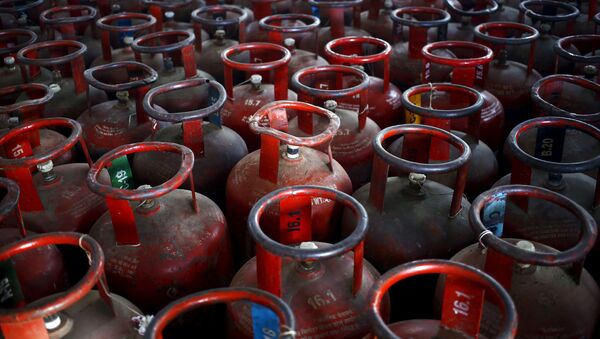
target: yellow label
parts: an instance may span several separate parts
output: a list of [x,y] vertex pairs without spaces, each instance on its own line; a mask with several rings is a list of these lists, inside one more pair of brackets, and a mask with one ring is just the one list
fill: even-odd
[[[421,117],[418,115],[414,113],[409,111],[408,109],[404,109],[405,113],[405,122],[408,124],[421,124]],[[410,102],[411,102],[417,106],[421,106],[421,94],[417,94],[410,97],[409,98]]]

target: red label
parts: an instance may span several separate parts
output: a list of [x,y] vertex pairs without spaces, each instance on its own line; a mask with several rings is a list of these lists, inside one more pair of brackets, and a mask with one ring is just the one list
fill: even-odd
[[279,208],[280,221],[279,238],[279,242],[286,245],[297,244],[306,241],[310,241],[312,237],[311,224],[311,198],[307,196],[300,196],[296,197],[292,196],[281,201]]

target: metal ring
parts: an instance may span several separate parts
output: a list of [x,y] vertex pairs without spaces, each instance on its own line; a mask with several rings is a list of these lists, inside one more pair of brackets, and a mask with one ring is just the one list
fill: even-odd
[[594,82],[578,76],[561,74],[559,75],[553,75],[545,77],[537,81],[531,88],[531,95],[532,99],[546,114],[559,116],[568,118],[572,118],[589,123],[594,123],[600,121],[600,108],[597,113],[587,114],[580,114],[568,111],[556,106],[542,98],[541,93],[544,87],[550,85],[555,82],[567,82],[595,92],[600,95],[600,84]]
[[30,2],[20,6],[7,7],[3,7],[9,4],[13,4],[17,2],[22,2],[18,0],[1,0],[0,3],[0,12],[8,13],[17,14],[21,13],[42,5],[44,2],[44,0],[32,0],[34,1],[28,0]]
[[[243,43],[227,48],[221,53],[221,57],[225,65],[234,69],[242,71],[253,71],[258,72],[272,70],[281,67],[286,67],[291,59],[291,52],[286,48],[277,44],[262,42],[257,42],[253,43]],[[273,51],[282,53],[282,57],[279,59],[274,61],[259,63],[246,63],[235,61],[229,58],[233,54],[237,54],[246,51]]]
[[38,38],[37,34],[32,31],[25,29],[20,29],[17,28],[13,29],[6,29],[0,30],[0,41],[7,40],[12,37],[16,37],[21,35],[30,37],[29,39],[20,44],[16,44],[11,47],[4,47],[0,48],[0,55],[11,54],[18,51],[24,47],[32,44],[36,42]]
[[[144,30],[150,28],[156,24],[157,20],[154,16],[147,14],[141,13],[125,12],[108,15],[101,18],[96,21],[96,25],[99,29],[112,32],[135,32]],[[146,22],[143,22],[136,25],[124,26],[116,25],[112,25],[111,23],[118,20],[124,20],[122,19],[146,20]]]
[[[242,8],[238,6],[230,5],[224,5],[214,5],[204,6],[199,8],[195,10],[191,13],[191,20],[199,23],[206,26],[223,26],[238,25],[242,22],[246,21],[248,17],[248,13]],[[232,12],[238,14],[238,17],[230,19],[224,18],[217,20],[210,18],[203,17],[201,14],[210,13],[214,12]]]
[[[53,66],[68,63],[82,56],[87,50],[86,45],[78,41],[72,40],[55,40],[53,41],[46,41],[40,42],[24,47],[18,51],[16,58],[20,63],[38,66]],[[44,58],[30,58],[26,56],[30,52],[52,47],[73,47],[78,49],[61,57]]]
[[[519,4],[519,10],[526,15],[534,19],[540,20],[543,22],[559,22],[564,21],[575,20],[579,16],[580,12],[578,8],[569,4],[561,2],[550,0],[525,0]],[[540,14],[528,8],[529,5],[551,6],[556,8],[560,8],[569,11],[569,13],[560,15],[548,15]]]
[[26,107],[35,106],[44,104],[48,102],[53,98],[54,94],[47,85],[40,83],[24,83],[24,84],[9,86],[0,88],[0,97],[26,92],[29,90],[38,90],[44,93],[42,97],[35,99],[30,99],[26,100],[18,101],[13,104],[4,106],[0,105],[0,113],[12,113],[17,112]]
[[[193,33],[183,30],[174,30],[172,31],[163,31],[150,33],[137,38],[132,42],[131,47],[135,52],[148,54],[172,52],[173,51],[180,50],[186,46],[193,44],[195,40],[195,36]],[[184,39],[174,43],[163,45],[159,45],[145,46],[140,44],[150,41],[155,41],[159,42],[161,38],[168,37],[170,36],[176,36],[187,37]]]
[[596,45],[600,44],[600,35],[594,34],[583,34],[581,35],[577,35],[564,37],[557,40],[554,46],[554,51],[559,55],[570,61],[575,62],[589,64],[600,64],[600,55],[581,55],[571,52],[567,49],[574,43],[581,43],[590,45],[594,46],[594,42]]
[[[363,64],[368,64],[389,59],[393,49],[389,43],[381,39],[366,36],[364,37],[344,37],[332,40],[325,45],[325,55],[329,58],[335,60],[336,63]],[[377,53],[368,55],[349,55],[336,52],[333,48],[341,47],[345,47],[354,44],[369,44],[384,48],[383,50]]]
[[308,4],[315,7],[324,8],[345,8],[354,7],[362,5],[363,0],[308,0]]
[[[90,6],[82,5],[68,5],[66,6],[54,7],[44,11],[40,15],[40,21],[47,25],[52,26],[58,26],[68,24],[90,22],[96,18],[98,11],[94,8]],[[86,11],[89,13],[84,15],[63,17],[53,18],[51,16],[58,13],[67,12],[71,15],[71,11]]]
[[[279,14],[267,16],[263,18],[259,21],[259,27],[264,30],[285,33],[299,33],[313,31],[319,28],[321,22],[319,18],[315,16],[306,14],[294,13],[287,14]],[[277,26],[267,23],[273,21],[296,20],[301,20],[303,19],[312,21],[310,24],[301,26]]]
[[[405,109],[413,113],[433,118],[444,119],[454,119],[469,116],[481,111],[484,104],[484,99],[480,92],[470,87],[449,83],[433,83],[414,86],[404,91],[401,97],[402,104]],[[456,93],[460,93],[468,95],[473,99],[473,103],[469,106],[463,108],[451,109],[436,109],[419,106],[410,101],[411,96],[434,91],[441,92]]]
[[[528,44],[538,39],[540,35],[538,30],[528,25],[512,22],[489,22],[478,25],[474,28],[474,35],[478,38],[495,44],[510,45],[519,45]],[[500,29],[507,29],[516,30],[531,34],[527,36],[517,38],[501,37],[494,36],[487,34],[490,30],[497,30]]]
[[[99,89],[112,92],[123,91],[151,84],[155,82],[158,78],[158,74],[154,69],[147,65],[136,61],[119,61],[90,68],[84,71],[84,76],[88,83],[92,86]],[[129,71],[141,71],[146,74],[145,78],[133,81],[123,83],[113,84],[105,83],[95,78],[94,74],[97,72],[102,72],[125,68]]]
[[444,0],[449,9],[454,12],[461,16],[473,17],[489,15],[494,13],[498,11],[499,7],[498,3],[494,0],[487,0],[487,2],[491,7],[486,9],[478,10],[472,10],[470,11],[464,10],[458,7],[459,1],[457,0]]
[[[473,67],[490,63],[493,59],[494,55],[493,50],[484,45],[473,42],[463,41],[440,41],[427,44],[422,49],[422,54],[424,58],[431,62],[444,65],[448,65],[454,67]],[[449,57],[432,53],[433,50],[446,49],[450,48],[460,48],[469,49],[472,51],[480,51],[483,55],[479,57],[471,58]]]
[[18,184],[12,180],[6,178],[0,177],[0,187],[4,189],[6,193],[0,202],[0,222],[3,222],[9,214],[17,209],[20,196],[20,188]]
[[[417,27],[436,27],[446,25],[451,21],[451,15],[446,11],[438,8],[430,7],[422,7],[412,6],[410,7],[404,7],[393,10],[390,14],[390,18],[394,21],[402,24],[403,25]],[[401,16],[403,14],[429,14],[438,15],[440,19],[434,20],[415,20],[407,19]]]
[[[291,78],[292,87],[299,92],[311,95],[320,98],[326,99],[347,97],[367,90],[369,85],[369,76],[363,71],[353,67],[341,65],[325,65],[321,66],[310,66],[297,71]],[[301,78],[316,74],[324,73],[327,72],[332,72],[343,75],[352,75],[360,79],[359,83],[352,87],[332,90],[333,89],[320,89],[309,86],[301,82]]]

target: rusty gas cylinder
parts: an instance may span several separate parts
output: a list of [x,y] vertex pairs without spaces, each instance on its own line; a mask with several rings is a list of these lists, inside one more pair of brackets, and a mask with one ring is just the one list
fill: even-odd
[[[434,258],[448,258],[472,242],[474,238],[468,226],[467,210],[470,205],[463,195],[471,151],[467,143],[462,139],[448,132],[432,126],[407,124],[387,128],[381,131],[374,140],[375,154],[371,182],[357,190],[353,196],[364,205],[369,215],[369,229],[365,242],[365,256],[379,271],[384,272],[400,264],[419,259]],[[440,141],[448,143],[459,150],[460,154],[457,158],[445,162],[435,163],[427,163],[427,159],[433,148],[425,147]],[[442,184],[427,179],[425,175],[449,172],[458,169],[454,190]],[[402,159],[387,151],[383,146],[389,139],[398,136],[404,136]],[[351,230],[345,225],[351,225],[351,215],[345,212],[342,222],[342,234],[348,234]],[[390,166],[409,174],[405,176],[387,178]]]
[[[530,87],[542,77],[534,68],[534,63],[536,50],[535,46],[539,40],[539,32],[531,26],[517,23],[503,22],[491,22],[475,26],[475,35],[477,41],[492,48],[495,54],[495,60],[484,70],[486,77],[482,87],[498,99],[503,106],[505,113],[505,124],[508,129],[531,117],[531,106]],[[526,64],[515,61],[510,53],[514,51],[509,48],[515,46],[529,46],[529,58]]]
[[[133,61],[121,61],[93,67],[85,71],[84,75],[89,85],[108,92],[116,93],[117,100],[107,101],[91,107],[78,117],[78,122],[82,125],[83,135],[92,158],[96,159],[108,151],[125,144],[142,141],[152,133],[152,125],[145,112],[142,103],[145,94],[156,80],[158,76],[157,72],[145,64]],[[99,79],[105,71],[113,72],[119,72],[124,75],[116,77],[128,79],[123,82],[105,82]]]
[[[4,150],[6,157],[0,158],[0,168],[4,168],[5,176],[17,182],[21,189],[20,204],[24,221],[28,229],[38,233],[58,231],[74,231],[86,233],[92,225],[106,210],[106,206],[101,199],[91,192],[85,184],[85,179],[91,163],[82,135],[82,128],[76,121],[65,118],[49,118],[26,122],[12,129],[0,138],[0,145]],[[70,134],[68,138],[51,149],[33,154],[32,149],[36,146],[31,137],[43,128],[55,128],[70,129]],[[72,163],[54,166],[53,160],[66,153],[76,145],[79,141],[89,163]],[[107,175],[103,174],[102,180],[108,181]],[[37,167],[37,173],[33,174],[33,167]]]
[[[225,102],[226,96],[225,90],[222,85],[217,82],[202,78],[194,78],[157,87],[151,90],[144,99],[144,109],[150,117],[160,122],[166,122],[172,124],[155,132],[149,139],[150,141],[171,142],[185,145],[193,151],[195,160],[192,172],[195,178],[201,178],[195,187],[196,191],[206,196],[223,208],[225,204],[225,189],[228,175],[237,162],[247,155],[247,148],[243,140],[236,132],[221,124],[219,113]],[[135,179],[144,184],[158,185],[174,175],[179,167],[179,160],[176,154],[169,153],[147,152],[136,154],[133,164],[133,171]],[[154,104],[156,98],[167,93],[174,93],[192,87],[197,87],[203,92],[208,93],[205,100],[196,100],[195,105],[192,110],[184,112],[170,112],[162,110]],[[182,188],[191,189],[190,185],[184,184]]]
[[[447,35],[447,40],[456,41],[474,41],[474,27],[490,20],[490,16],[498,11],[499,7],[498,3],[494,0],[482,0],[474,1],[472,6],[467,5],[468,1],[462,0],[445,0],[448,12],[452,15],[458,17],[458,21],[448,24]],[[473,8],[467,9],[469,7]]]
[[[371,174],[371,166],[373,155],[372,140],[380,130],[376,123],[368,117],[368,90],[369,78],[367,74],[360,70],[352,67],[340,65],[308,67],[296,72],[292,78],[292,87],[298,94],[298,101],[305,102],[321,106],[335,113],[340,119],[340,125],[331,143],[321,145],[318,149],[325,153],[330,146],[333,158],[339,162],[350,178],[354,189],[358,188],[369,181]],[[299,114],[296,118],[291,120],[289,124],[289,133],[296,136],[309,136],[324,130],[329,123],[327,120],[310,114]]]
[[[192,294],[172,302],[155,315],[146,330],[145,339],[164,339],[163,335],[173,321],[189,312],[208,306],[225,303],[232,304],[244,303],[242,307],[246,307],[249,312],[253,312],[253,316],[246,318],[248,322],[236,326],[247,328],[250,335],[245,336],[233,325],[229,325],[227,331],[223,329],[217,333],[209,333],[203,332],[203,335],[233,339],[262,337],[269,338],[294,339],[296,332],[295,317],[289,306],[279,298],[272,294],[256,288],[240,287],[231,287],[227,288],[212,289]],[[225,314],[219,314],[224,321]]]
[[[425,62],[423,69],[424,83],[431,82],[431,64],[440,64],[452,67],[451,78],[452,83],[466,86],[476,89],[482,95],[484,102],[481,112],[481,120],[479,126],[480,134],[482,141],[495,151],[501,147],[505,135],[504,128],[504,109],[497,97],[482,88],[486,81],[486,70],[493,57],[493,51],[489,48],[478,43],[462,41],[441,41],[428,44],[422,48],[422,52]],[[469,118],[455,119],[451,122],[453,128],[460,131],[467,132]],[[448,51],[457,56],[449,56],[439,55],[444,51]]]
[[[227,100],[221,112],[223,124],[237,132],[244,140],[250,152],[257,150],[260,145],[260,137],[251,131],[249,127],[249,118],[259,109],[268,103],[278,100],[296,100],[296,94],[288,88],[288,72],[287,67],[291,58],[290,51],[282,46],[269,43],[244,43],[228,48],[222,52],[222,59],[224,64],[225,80],[224,85],[227,92]],[[234,87],[234,70],[244,72],[249,79]],[[249,62],[242,62],[234,60],[234,56],[249,55]],[[262,74],[271,78],[273,84],[262,84],[263,78]],[[273,75],[269,74],[273,70]]]
[[[470,224],[480,243],[471,245],[455,255],[452,259],[484,270],[508,290],[515,303],[519,317],[518,337],[523,338],[561,337],[566,338],[592,338],[600,312],[600,291],[597,284],[582,266],[586,255],[592,248],[597,236],[596,223],[586,210],[567,197],[543,188],[523,185],[512,185],[498,187],[484,193],[475,199],[469,212]],[[561,227],[560,222],[546,215],[541,223],[528,219],[513,222],[513,209],[506,200],[511,200],[516,204],[525,205],[543,201],[553,209],[559,209],[572,214],[576,221],[577,229],[572,229],[580,236],[568,235],[574,242],[561,251],[545,244],[550,232],[554,232],[556,226]],[[498,325],[499,310],[492,305],[485,305],[482,322],[482,335],[489,337]],[[525,230],[535,228],[541,232],[536,235]],[[529,233],[524,239],[520,236]]]
[[[49,87],[43,84],[31,83],[0,88],[0,103],[5,96],[12,97],[20,97],[24,100],[19,100],[13,104],[7,105],[0,105],[0,115],[2,115],[2,121],[0,124],[0,133],[3,134],[9,129],[23,122],[27,122],[41,118],[42,113],[46,104],[53,99],[54,93]],[[56,147],[67,138],[58,132],[48,129],[40,129],[39,132],[34,132],[29,134],[29,139],[34,153],[43,152]],[[53,161],[58,165],[71,162],[75,155],[74,149],[70,150],[58,158]],[[25,92],[25,99],[21,96]],[[5,154],[3,149],[0,153]]]
[[[249,119],[251,131],[261,134],[261,149],[253,152],[238,162],[229,175],[226,192],[228,219],[230,223],[235,247],[238,251],[238,261],[240,265],[253,256],[253,248],[247,229],[247,216],[252,206],[264,195],[281,187],[304,184],[312,184],[331,187],[349,194],[352,190],[352,184],[348,175],[341,165],[332,158],[330,150],[326,153],[311,148],[331,142],[340,125],[339,117],[328,110],[302,102],[278,101],[265,105]],[[336,232],[335,227],[339,221],[340,209],[332,200],[316,199],[313,211],[314,220],[312,227],[317,241],[332,241]],[[297,137],[286,133],[290,109],[300,114],[312,114],[324,117],[330,121],[324,131],[309,137]],[[279,219],[271,212],[262,223],[269,229],[279,224]],[[268,121],[270,127],[264,127],[260,122],[264,120]]]
[[54,7],[44,11],[40,14],[40,27],[44,36],[44,40],[75,40],[81,42],[86,45],[87,51],[84,57],[86,66],[90,65],[92,61],[101,55],[101,43],[97,36],[95,22],[98,17],[98,12],[94,7],[82,5],[68,5],[62,6]]
[[390,15],[394,8],[394,4],[392,0],[369,0],[369,10],[361,12],[361,28],[368,32],[371,36],[390,42],[394,41],[393,26],[393,22]]
[[[428,125],[438,127],[447,131],[451,131],[454,120],[463,119],[467,120],[465,132],[452,130],[452,132],[467,143],[471,151],[471,158],[466,179],[465,190],[467,197],[474,198],[480,193],[490,188],[497,179],[498,171],[498,166],[495,155],[488,145],[479,139],[481,134],[480,123],[484,99],[480,92],[472,88],[460,85],[441,83],[432,83],[412,87],[403,93],[402,102],[411,120]],[[442,162],[457,158],[460,151],[445,142],[432,141],[429,156],[429,161]],[[438,175],[434,174],[427,178],[450,187],[456,182],[456,173],[448,172]],[[399,139],[387,149],[396,156],[403,156],[403,139]]]
[[[598,55],[600,48],[600,35],[596,34],[589,34],[585,35],[577,35],[560,38],[556,43],[554,47],[554,51],[556,55],[555,69],[555,73],[559,74],[558,67],[561,58],[575,64],[575,66],[572,74],[582,75],[590,80],[600,83],[600,75],[597,68],[600,67],[600,55]],[[570,47],[575,45],[575,51]]]
[[[72,40],[56,40],[34,43],[19,50],[16,57],[19,64],[28,65],[27,82],[45,83],[54,93],[54,99],[45,106],[43,117],[62,117],[77,118],[88,106],[88,99],[86,95],[87,85],[83,75],[85,64],[83,57],[87,49],[83,43]],[[106,100],[106,93],[95,89],[90,89],[89,98],[92,106]],[[41,67],[51,67],[52,73],[52,78],[47,80],[42,77]],[[49,53],[52,58],[41,58],[39,54]]]
[[[325,47],[325,55],[332,64],[360,65],[373,66],[377,64],[383,65],[383,78],[379,78],[374,76],[369,76],[368,87],[368,95],[367,102],[368,106],[367,115],[371,119],[382,128],[397,124],[403,121],[401,111],[401,92],[395,85],[390,83],[390,57],[392,53],[391,45],[385,41],[380,39],[369,37],[345,37],[330,41]],[[340,104],[345,102],[341,99]],[[354,85],[351,81],[349,85]]]
[[[292,186],[282,188],[267,194],[254,205],[248,218],[248,228],[256,244],[256,256],[250,260],[240,269],[231,282],[231,287],[258,287],[283,299],[293,311],[297,322],[297,338],[357,338],[369,333],[369,326],[365,310],[367,306],[367,294],[380,274],[363,257],[364,240],[368,227],[367,213],[362,205],[348,194],[329,187],[313,186]],[[326,200],[345,206],[354,216],[354,222],[347,225],[353,231],[345,238],[333,243],[315,242],[315,223],[318,218],[315,214],[314,200]],[[247,307],[230,306],[230,315],[232,322],[244,335],[249,337],[248,328],[240,325],[250,322]],[[274,213],[278,220],[277,225],[267,225],[264,221],[267,213]],[[386,304],[385,315],[386,319],[388,305]]]
[[520,14],[520,22],[524,23],[525,17],[529,17],[535,27],[544,23],[550,24],[552,32],[557,36],[562,37],[575,34],[576,19],[580,16],[580,11],[573,2],[567,2],[548,0],[528,0],[520,2],[519,6]]
[[[392,55],[390,59],[390,77],[392,82],[402,90],[422,83],[423,57],[421,51],[428,41],[428,32],[430,28],[435,28],[437,32],[437,40],[446,40],[445,34],[450,17],[449,13],[441,9],[425,7],[404,7],[392,11],[391,17],[394,22],[394,28],[395,36],[403,39],[398,42],[394,40]],[[433,69],[428,70],[431,74],[432,80],[437,82],[446,80],[451,71],[449,67],[433,64]],[[404,26],[408,26],[408,41],[404,41],[403,36]],[[379,77],[384,77],[383,70],[378,70],[375,74]],[[452,56],[451,52],[445,51],[443,55],[448,56]]]
[[[450,261],[433,259],[415,261],[398,266],[385,273],[373,286],[369,296],[369,317],[372,335],[364,338],[374,338],[398,339],[403,337],[420,338],[478,338],[480,334],[481,317],[486,299],[491,302],[501,311],[501,321],[497,330],[493,334],[493,338],[504,339],[513,339],[517,333],[518,318],[515,305],[508,292],[494,278],[480,270],[464,264]],[[443,302],[440,319],[423,319],[405,320],[386,325],[380,314],[380,308],[386,294],[391,287],[408,279],[428,274],[438,274],[444,279]],[[397,306],[407,306],[405,303]]]
[[[217,205],[206,197],[193,191],[194,187],[192,172],[194,157],[192,150],[182,145],[160,142],[144,142],[121,146],[104,154],[91,168],[87,178],[87,183],[92,191],[105,198],[109,211],[99,218],[90,231],[90,235],[100,243],[107,257],[107,276],[112,288],[138,304],[145,312],[156,312],[171,301],[185,295],[205,289],[225,286],[231,279],[231,249],[225,217]],[[141,152],[168,152],[181,154],[181,165],[176,174],[167,181],[155,187],[144,185],[135,190],[135,178],[131,176],[127,156]],[[114,185],[100,183],[98,178],[104,167],[116,172],[112,179]],[[177,188],[189,177],[191,191]]]
[[[84,234],[71,232],[57,232],[32,236],[2,248],[0,252],[0,259],[3,263],[19,255],[28,254],[35,255],[37,261],[42,254],[39,250],[51,245],[59,245],[72,249],[79,249],[88,256],[90,267],[82,278],[66,291],[49,295],[21,307],[5,306],[0,310],[0,328],[5,339],[39,338],[88,338],[92,339],[113,338],[133,339],[139,337],[133,319],[138,316],[144,317],[136,306],[124,298],[109,291],[104,274],[105,257],[97,241]],[[18,292],[20,282],[5,273],[5,279],[8,284],[6,292]],[[8,269],[12,268],[10,263]]]

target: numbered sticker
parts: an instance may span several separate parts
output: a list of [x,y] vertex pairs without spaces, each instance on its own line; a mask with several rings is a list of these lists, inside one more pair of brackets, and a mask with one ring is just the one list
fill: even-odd
[[561,162],[563,152],[566,129],[561,127],[541,127],[537,129],[536,141],[535,156],[541,159],[554,162]]
[[112,160],[112,165],[108,169],[109,174],[111,179],[111,183],[113,187],[121,189],[135,189],[133,178],[132,171],[128,161],[127,156],[122,156],[122,157]]
[[489,230],[494,233],[495,236],[502,237],[504,220],[506,205],[506,193],[502,193],[494,196],[492,200],[484,207],[483,212],[482,220],[484,225]]
[[278,316],[274,312],[268,308],[258,304],[253,303],[251,307],[252,319],[253,327],[254,339],[274,339],[279,338],[280,327],[279,320]]
[[2,261],[0,264],[0,306],[8,308],[17,307],[23,305],[25,301],[16,272],[11,261]]

